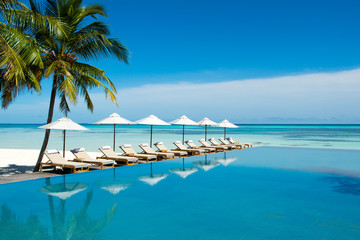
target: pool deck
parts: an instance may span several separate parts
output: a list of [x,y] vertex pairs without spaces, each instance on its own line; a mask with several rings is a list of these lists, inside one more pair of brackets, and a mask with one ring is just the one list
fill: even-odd
[[52,177],[62,175],[62,174],[55,173],[51,172],[34,172],[36,173],[31,173],[19,174],[8,176],[0,176],[0,184],[4,184],[14,182],[16,182],[30,180],[42,178]]

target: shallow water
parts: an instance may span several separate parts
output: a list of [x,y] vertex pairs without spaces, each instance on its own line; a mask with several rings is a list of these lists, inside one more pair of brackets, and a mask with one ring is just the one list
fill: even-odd
[[[236,140],[243,142],[250,142],[257,146],[283,146],[304,147],[325,148],[360,149],[360,125],[239,125],[239,128],[233,129],[227,129],[227,136],[231,136]],[[0,148],[31,149],[40,149],[44,135],[45,130],[36,128],[41,125],[0,124]],[[96,151],[100,146],[113,144],[113,126],[105,125],[95,125],[83,124],[91,131],[67,131],[67,149],[79,147],[84,147],[89,151]],[[123,126],[119,125],[117,128],[116,143],[117,147],[121,144],[131,144],[138,150],[137,146],[141,143],[149,143],[150,130],[150,126]],[[176,140],[182,140],[182,126],[154,126],[153,135],[153,142],[160,141],[164,142],[169,148],[173,147],[172,142]],[[185,126],[185,140],[191,139],[197,144],[197,140],[204,138],[204,127]],[[62,149],[62,131],[56,130],[52,130],[48,149],[55,148]],[[224,136],[224,128],[208,127],[208,137],[220,138]]]
[[360,152],[356,150],[339,150],[268,147],[257,148],[178,159],[161,162],[111,169],[24,182],[0,185],[0,239],[50,239],[250,239],[360,239]]

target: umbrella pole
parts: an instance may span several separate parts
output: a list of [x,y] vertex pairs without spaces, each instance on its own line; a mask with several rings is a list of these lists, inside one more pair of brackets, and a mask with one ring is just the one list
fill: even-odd
[[66,130],[64,130],[63,133],[63,156],[65,159],[65,147],[66,139],[65,141],[66,137]]
[[183,127],[183,139],[182,143],[184,146],[184,124]]
[[115,139],[116,130],[116,126],[114,123],[114,127],[113,140],[113,151],[115,151],[115,141],[116,137]]
[[224,139],[226,139],[226,127],[224,127]]
[[152,147],[152,135],[153,125],[151,125],[151,129],[150,140],[150,147]]
[[205,125],[205,141],[207,141],[207,125]]

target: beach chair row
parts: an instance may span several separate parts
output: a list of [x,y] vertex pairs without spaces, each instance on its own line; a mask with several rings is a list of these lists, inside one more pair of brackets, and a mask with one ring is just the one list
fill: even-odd
[[75,173],[80,172],[89,171],[90,166],[96,166],[102,169],[115,167],[115,163],[122,165],[132,165],[144,162],[151,162],[172,159],[176,157],[182,158],[191,155],[199,155],[223,151],[234,150],[252,147],[252,144],[244,144],[233,141],[231,138],[226,140],[222,138],[219,139],[221,143],[219,143],[213,138],[207,140],[212,144],[210,144],[204,139],[200,139],[201,146],[196,145],[192,140],[185,141],[188,147],[183,145],[180,141],[176,141],[173,143],[177,148],[169,150],[162,142],[158,142],[153,145],[159,150],[155,151],[146,143],[138,145],[144,151],[138,154],[130,144],[121,145],[120,148],[124,153],[120,154],[112,150],[110,146],[103,146],[99,148],[103,155],[94,159],[86,153],[85,148],[76,148],[70,151],[74,154],[75,158],[68,161],[64,159],[58,150],[47,150],[45,154],[49,161],[41,163],[40,169],[42,172],[44,167],[50,167],[55,169],[58,167],[69,170]]

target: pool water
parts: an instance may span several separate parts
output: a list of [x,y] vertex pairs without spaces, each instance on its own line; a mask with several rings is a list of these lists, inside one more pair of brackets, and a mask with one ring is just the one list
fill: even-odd
[[0,185],[0,239],[360,239],[360,151],[270,147],[260,147],[251,149],[206,155],[99,171]]

